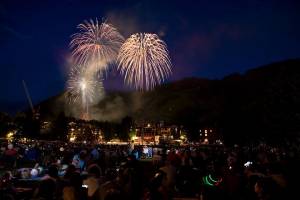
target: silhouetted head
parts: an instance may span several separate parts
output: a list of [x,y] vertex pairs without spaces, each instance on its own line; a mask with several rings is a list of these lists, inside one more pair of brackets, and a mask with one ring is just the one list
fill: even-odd
[[101,174],[102,176],[101,169],[97,164],[93,164],[89,166],[87,172],[88,170],[88,174],[91,176],[93,176],[97,178],[100,178]]
[[48,169],[48,174],[50,177],[57,178],[58,176],[58,169],[56,165],[51,165]]

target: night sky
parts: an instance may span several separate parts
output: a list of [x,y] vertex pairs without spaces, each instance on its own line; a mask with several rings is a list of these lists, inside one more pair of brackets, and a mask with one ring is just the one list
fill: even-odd
[[[126,38],[131,34],[138,32],[149,32],[156,33],[167,43],[174,69],[173,74],[169,81],[180,79],[193,76],[214,79],[218,79],[235,72],[242,73],[249,69],[281,60],[300,57],[300,0],[227,0],[219,1],[209,0],[205,1],[173,0],[168,1],[158,0],[129,1],[121,0],[56,0],[1,0],[0,5],[0,65],[1,69],[0,86],[1,93],[0,102],[2,110],[8,109],[7,103],[25,107],[27,102],[22,85],[22,79],[26,81],[31,95],[35,103],[64,91],[69,66],[68,61],[70,53],[69,48],[70,36],[77,31],[76,26],[85,20],[98,18],[113,24]],[[105,86],[109,89],[124,89],[123,81],[113,68],[108,74]]]

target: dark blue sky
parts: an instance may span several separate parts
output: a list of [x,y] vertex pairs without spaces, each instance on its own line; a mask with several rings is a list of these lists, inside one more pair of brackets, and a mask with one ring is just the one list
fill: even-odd
[[[77,31],[76,26],[84,20],[92,18],[104,19],[116,26],[125,37],[136,32],[151,32],[159,34],[167,44],[174,67],[174,72],[170,80],[175,80],[192,76],[208,78],[220,78],[233,72],[243,72],[248,69],[274,62],[287,59],[300,57],[300,4],[298,0],[225,0],[221,1],[209,0],[205,1],[187,0],[145,0],[141,1],[133,0],[129,1],[123,0],[38,0],[34,1],[30,0],[0,0],[0,65],[1,69],[0,78],[1,102],[25,102],[26,98],[22,86],[22,78],[26,81],[34,103],[60,93],[64,88],[67,75],[70,36]],[[114,70],[107,75],[106,88],[123,88],[122,81]]]

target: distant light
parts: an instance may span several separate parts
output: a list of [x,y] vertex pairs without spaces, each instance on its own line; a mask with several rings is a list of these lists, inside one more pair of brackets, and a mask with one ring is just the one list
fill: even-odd
[[135,136],[132,136],[131,139],[132,140],[134,140],[139,139]]
[[70,142],[74,142],[76,138],[75,136],[71,137],[69,139]]
[[205,133],[205,137],[209,136],[207,135],[209,134]]
[[14,134],[11,132],[10,131],[7,135],[7,138],[9,138],[13,136]]
[[217,141],[216,139],[216,143],[222,145],[224,144],[222,142],[219,138]]
[[148,128],[151,126],[149,122],[147,125]]
[[205,134],[206,133],[209,131],[205,130]]
[[14,136],[14,132],[8,132],[6,136],[7,140],[11,141],[12,139],[13,141]]

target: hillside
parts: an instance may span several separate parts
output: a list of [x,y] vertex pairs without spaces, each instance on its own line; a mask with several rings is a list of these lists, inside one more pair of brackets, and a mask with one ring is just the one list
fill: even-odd
[[[298,134],[300,130],[300,59],[295,59],[271,64],[247,71],[245,74],[235,74],[228,76],[221,80],[211,80],[195,78],[190,78],[159,86],[155,90],[148,92],[110,92],[96,105],[91,108],[91,117],[97,120],[104,121],[119,121],[126,116],[130,116],[139,121],[145,120],[156,121],[162,120],[171,123],[181,124],[186,127],[193,135],[197,134],[198,127],[209,126],[216,127],[226,135],[233,137],[243,135],[253,137],[260,135],[272,135],[272,137],[279,136],[283,134]],[[57,116],[60,112],[64,111],[66,115],[78,117],[79,113],[78,106],[71,105],[65,102],[64,94],[51,98],[39,104],[43,118],[51,118]]]

